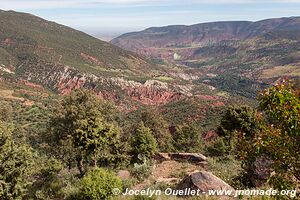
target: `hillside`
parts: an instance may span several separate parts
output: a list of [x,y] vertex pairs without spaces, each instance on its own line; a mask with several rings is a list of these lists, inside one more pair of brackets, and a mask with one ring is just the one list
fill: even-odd
[[124,34],[112,40],[111,43],[112,43],[125,49],[133,51],[142,51],[143,48],[167,48],[174,47],[180,48],[200,46],[204,46],[209,44],[226,40],[243,40],[252,38],[266,34],[266,33],[284,31],[294,30],[300,31],[300,17],[291,17],[287,18],[269,19],[255,22],[245,21],[214,22],[197,24],[189,26],[180,25],[161,27],[157,27],[149,28],[143,31]]
[[48,62],[65,65],[68,65],[81,70],[87,70],[90,68],[100,72],[106,70],[120,69],[133,71],[137,68],[141,69],[151,66],[146,61],[136,55],[125,51],[110,44],[97,39],[84,33],[56,23],[44,20],[38,17],[29,14],[10,11],[0,11],[0,18],[1,62],[6,65],[16,65],[21,58],[23,59],[37,58]]
[[82,87],[88,88],[95,91],[100,96],[112,100],[124,107],[136,106],[134,102],[144,104],[157,104],[166,103],[172,100],[180,98],[180,92],[171,89],[164,83],[157,80],[151,80],[155,77],[165,77],[167,67],[156,65],[136,54],[124,50],[111,44],[97,39],[84,33],[62,25],[39,18],[30,14],[22,13],[11,11],[0,11],[0,73],[1,87],[7,89],[8,84],[14,88],[22,87],[37,87],[46,89],[57,94],[68,94],[71,90]]
[[[25,106],[29,106],[51,101],[58,98],[57,94],[66,95],[76,88],[86,88],[93,91],[101,98],[111,100],[122,110],[128,112],[137,110],[145,106],[155,106],[164,113],[171,123],[181,123],[193,121],[208,121],[207,130],[214,127],[215,122],[208,122],[214,115],[219,115],[227,103],[237,101],[235,96],[226,95],[220,90],[198,81],[199,77],[197,72],[187,68],[164,63],[155,63],[138,55],[92,37],[84,33],[62,25],[39,18],[30,14],[7,11],[0,11],[0,95],[2,99],[18,102]],[[248,99],[243,99],[243,102],[248,102]],[[200,108],[195,111],[195,106]]]
[[[218,22],[209,24],[195,25],[194,30],[189,32],[187,26],[173,26],[165,28],[149,28],[154,40],[140,39],[137,48],[134,40],[129,39],[127,45],[136,49],[125,50],[76,30],[29,14],[10,11],[0,11],[0,199],[99,200],[107,199],[118,200],[148,200],[245,199],[267,200],[275,198],[282,199],[299,199],[300,172],[300,91],[298,86],[281,80],[282,76],[297,79],[300,86],[300,41],[298,25],[299,18],[265,20],[258,23],[246,22]],[[197,38],[199,28],[203,37]]]
[[202,82],[231,93],[235,93],[243,95],[247,97],[254,97],[257,90],[245,89],[249,86],[257,84],[268,84],[273,82],[282,77],[299,78],[300,54],[299,44],[300,44],[300,17],[291,17],[287,18],[269,19],[256,22],[216,22],[192,25],[193,26],[172,26],[156,28],[150,28],[140,32],[125,34],[111,41],[113,43],[125,49],[133,51],[151,58],[161,59],[166,62],[173,63],[179,66],[187,66],[193,69],[198,75],[198,81]]

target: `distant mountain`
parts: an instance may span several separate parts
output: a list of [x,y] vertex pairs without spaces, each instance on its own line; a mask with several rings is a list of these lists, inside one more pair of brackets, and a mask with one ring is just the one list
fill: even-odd
[[179,98],[181,94],[177,91],[172,89],[165,83],[155,80],[155,77],[163,77],[166,73],[164,67],[156,65],[136,54],[122,49],[109,43],[102,41],[77,30],[28,14],[11,11],[0,11],[0,90],[2,87],[10,87],[15,84],[14,89],[25,85],[42,87],[56,93],[62,94],[66,94],[74,89],[82,87],[88,88],[95,91],[98,95],[112,100],[125,107],[129,107],[136,103],[147,104],[162,104]]
[[[268,33],[292,31],[300,31],[300,17],[291,17],[285,18],[269,19],[255,22],[245,21],[214,22],[197,24],[189,26],[178,25],[172,26],[149,28],[143,31],[124,34],[112,40],[111,43],[128,50],[143,53],[144,49],[149,48],[190,47],[204,45],[214,42],[218,42],[226,40],[243,40],[253,38],[257,36],[261,36]],[[147,51],[146,49],[144,54],[149,55]]]
[[198,77],[197,73],[183,67],[170,65],[156,60],[149,60],[135,53],[130,52],[71,28],[29,14],[10,11],[0,11],[0,98],[10,99],[14,101],[23,101],[25,105],[30,105],[49,95],[66,94],[77,88],[86,88],[92,90],[99,96],[113,101],[122,109],[128,111],[135,110],[142,106],[163,106],[198,94],[205,95],[196,98],[201,104],[209,106],[211,101],[216,101],[219,105],[223,105],[227,98],[208,97],[216,94],[210,86],[200,83],[192,83]]
[[88,70],[92,70],[96,72],[100,72],[106,70],[120,69],[134,71],[135,68],[146,69],[151,65],[139,56],[121,49],[108,43],[97,39],[84,33],[56,23],[48,21],[32,15],[24,13],[20,13],[12,11],[0,11],[0,34],[1,50],[0,52],[2,64],[7,65],[17,66],[18,63],[31,58],[62,65],[67,65],[83,71]]
[[[221,57],[231,55],[236,52],[237,46],[222,48],[217,47],[200,50],[199,46],[187,47],[169,47],[178,53],[178,63],[169,63],[157,58],[147,59],[143,56],[120,48],[110,43],[102,41],[77,30],[28,14],[11,11],[0,11],[0,99],[6,99],[20,102],[25,106],[37,105],[41,102],[47,102],[59,97],[56,94],[65,95],[78,88],[86,88],[92,90],[99,96],[113,101],[124,111],[129,112],[145,106],[156,106],[175,123],[198,121],[205,124],[207,130],[215,128],[215,120],[227,105],[236,102],[253,103],[257,92],[266,85],[246,77],[219,77],[217,73],[222,74],[218,64],[213,68],[205,67],[210,65],[210,58],[206,59],[202,57],[214,55]],[[239,22],[231,29],[232,35],[239,31],[238,24],[242,23],[245,28],[248,22]],[[182,35],[174,30],[171,37],[178,37],[178,42]],[[186,50],[193,49],[185,54],[180,49]],[[226,70],[231,71],[229,63]],[[153,33],[157,29],[150,29]],[[219,37],[217,33],[213,37]],[[200,65],[206,66],[200,69]],[[169,48],[162,48],[163,51]],[[156,32],[153,37],[157,37]],[[175,52],[171,52],[172,57]],[[196,62],[192,61],[195,57]]]
[[[241,21],[231,22],[216,22],[199,24],[188,26],[171,26],[156,28],[150,28],[140,32],[123,34],[110,42],[125,49],[130,50],[150,58],[160,59],[181,66],[187,66],[197,71],[201,75],[198,81],[206,83],[220,89],[243,95],[247,94],[249,90],[242,87],[243,84],[246,88],[251,84],[257,82],[272,83],[279,78],[286,77],[296,79],[300,79],[300,17],[291,17],[287,18],[269,19],[256,22]],[[252,92],[248,96],[252,96],[256,94]],[[238,89],[242,89],[240,93]]]

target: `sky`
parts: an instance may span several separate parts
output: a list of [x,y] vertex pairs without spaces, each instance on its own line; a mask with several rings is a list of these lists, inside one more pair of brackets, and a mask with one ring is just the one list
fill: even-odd
[[300,16],[300,0],[0,0],[0,9],[5,10],[12,10],[30,13],[52,21],[66,25],[83,31],[93,35],[110,35],[142,30],[148,27],[183,24],[187,25],[205,22],[243,20],[255,21],[268,18],[296,16]]

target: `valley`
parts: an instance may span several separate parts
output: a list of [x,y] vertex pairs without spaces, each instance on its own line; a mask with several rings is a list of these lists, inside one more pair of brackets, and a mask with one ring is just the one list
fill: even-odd
[[[234,21],[203,23],[188,26],[182,25],[149,28],[143,31],[123,34],[107,43],[75,29],[25,13],[0,10],[0,199],[60,199],[73,200],[130,199],[134,200],[181,199],[180,195],[172,197],[124,196],[113,193],[132,189],[141,190],[147,188],[153,188],[158,190],[195,188],[205,192],[226,188],[233,191],[237,188],[246,189],[262,189],[270,187],[299,191],[299,144],[300,102],[299,98],[300,74],[300,17],[294,17],[268,19],[256,22],[246,21]],[[223,199],[223,196],[209,197],[204,195],[190,199]],[[245,195],[242,199],[273,199],[268,197],[253,197]],[[282,199],[291,199],[288,195]]]

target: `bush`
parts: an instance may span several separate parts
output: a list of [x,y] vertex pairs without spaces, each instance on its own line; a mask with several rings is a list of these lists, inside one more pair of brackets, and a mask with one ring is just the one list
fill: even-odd
[[230,150],[230,148],[225,144],[224,139],[223,137],[220,137],[216,139],[209,144],[207,145],[205,150],[207,155],[212,156],[223,156],[227,155]]
[[[273,165],[266,167],[269,172],[268,177],[268,184],[270,184],[276,189],[280,190],[298,188],[300,181],[299,173],[300,165],[300,157],[299,153],[300,149],[299,141],[300,135],[300,95],[299,90],[295,89],[289,84],[284,81],[272,87],[261,93],[260,98],[260,108],[265,112],[258,112],[254,109],[245,107],[233,108],[228,111],[222,121],[221,127],[224,132],[224,137],[230,141],[236,137],[235,148],[238,158],[242,161],[242,165],[249,180],[251,180],[249,177],[253,177],[253,171],[256,167],[255,164],[257,159],[261,156],[267,155],[267,158],[273,161]],[[255,184],[252,180],[252,185]]]
[[29,178],[32,174],[32,168],[34,164],[34,152],[32,148],[25,144],[20,144],[15,142],[13,138],[13,126],[3,123],[0,119],[0,199],[8,199],[6,200],[15,199],[21,199],[28,192],[28,188],[31,184],[31,180]]
[[208,158],[208,169],[214,174],[223,180],[230,185],[237,188],[243,188],[243,186],[240,182],[240,176],[243,172],[241,164],[241,161],[237,161],[233,156],[230,156],[226,157]]
[[35,175],[37,179],[30,188],[30,190],[28,198],[43,200],[44,199],[54,199],[63,198],[64,194],[63,193],[63,189],[65,186],[64,182],[66,182],[65,177],[61,174],[60,173],[63,168],[62,164],[57,160],[53,158],[48,159],[44,157],[40,156],[39,157],[37,162],[36,160],[36,165],[40,167],[36,167],[36,171],[37,171]]
[[79,196],[80,199],[89,200],[95,200],[106,199],[110,198],[113,194],[112,191],[114,188],[118,188],[121,192],[122,190],[122,183],[121,179],[114,174],[114,173],[101,168],[94,168],[86,174],[83,178],[81,182],[80,190],[81,194]]
[[151,173],[151,161],[145,158],[144,159],[142,164],[135,163],[133,169],[131,170],[131,174],[137,179],[139,180],[137,181],[142,181],[149,177]]

